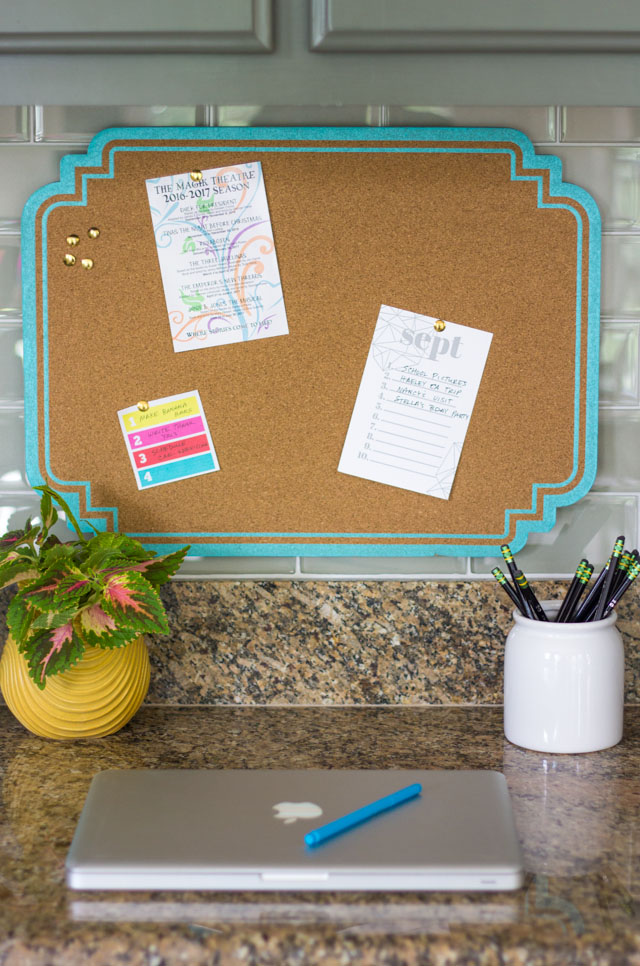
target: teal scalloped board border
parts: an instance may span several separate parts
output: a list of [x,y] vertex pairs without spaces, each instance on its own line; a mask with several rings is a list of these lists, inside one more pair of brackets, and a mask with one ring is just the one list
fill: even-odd
[[[532,485],[531,507],[506,509],[503,534],[344,533],[132,533],[146,545],[160,553],[175,549],[175,543],[162,543],[165,538],[181,539],[191,544],[191,554],[207,556],[371,556],[496,555],[509,532],[509,516],[538,513],[538,501],[543,500],[543,514],[540,520],[518,519],[511,545],[514,552],[520,551],[530,533],[549,531],[555,523],[557,508],[576,502],[589,491],[595,478],[597,454],[600,280],[600,215],[594,200],[586,190],[562,180],[562,160],[552,155],[537,156],[530,140],[521,132],[508,128],[304,128],[114,128],[103,131],[92,140],[85,155],[72,155],[62,158],[59,182],[42,187],[27,201],[22,218],[26,465],[28,479],[33,486],[44,483],[38,456],[39,415],[37,406],[36,215],[43,202],[59,193],[75,193],[75,168],[103,164],[102,151],[111,141],[170,141],[197,142],[198,150],[225,150],[224,140],[274,142],[269,146],[261,145],[260,151],[359,152],[409,152],[506,153],[511,155],[511,179],[538,181],[538,208],[564,208],[575,214],[578,225],[578,272],[583,260],[583,226],[572,206],[543,200],[543,174],[549,172],[549,198],[570,198],[581,206],[589,222],[587,332],[581,330],[581,284],[577,284],[573,470],[569,477],[560,483]],[[49,211],[60,205],[87,205],[87,182],[92,179],[111,179],[114,175],[114,155],[119,151],[145,151],[144,145],[119,144],[111,148],[108,172],[82,174],[82,200],[53,203],[43,214],[43,302],[44,396],[42,417],[46,470],[51,482],[84,490],[85,503],[92,513],[104,512],[106,517],[91,517],[96,529],[107,529],[107,514],[112,515],[117,529],[118,508],[92,506],[90,481],[60,480],[50,468],[47,349],[46,221]],[[580,384],[580,361],[582,341],[586,339],[585,454],[583,474],[578,479],[578,448],[581,413]],[[330,538],[373,538],[386,539],[460,539],[459,544],[334,544]],[[81,517],[79,493],[69,492],[64,495],[88,532],[91,525]],[[527,174],[517,175],[515,152],[504,146],[508,141],[520,148]],[[247,543],[198,543],[198,537],[247,538]],[[540,496],[539,490],[572,484],[572,488],[562,494],[546,493]],[[153,151],[193,150],[192,145],[160,147],[156,142]],[[286,543],[251,543],[251,538],[271,538],[290,541]],[[303,141],[324,141],[325,147],[302,147]],[[328,543],[306,543],[310,538],[327,538]],[[361,142],[358,147],[343,146],[348,140]],[[298,143],[294,149],[285,143],[294,140]],[[457,142],[457,146],[441,146],[448,141]],[[424,141],[424,147],[415,148],[416,141]],[[340,147],[331,146],[334,141],[344,142]],[[500,141],[501,147],[485,146]],[[472,146],[481,140],[483,147]],[[460,148],[461,141],[471,142]]]

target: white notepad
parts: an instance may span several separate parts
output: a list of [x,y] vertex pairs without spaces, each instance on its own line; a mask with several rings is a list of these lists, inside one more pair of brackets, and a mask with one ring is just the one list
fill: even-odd
[[449,499],[493,335],[478,329],[383,305],[380,310],[338,468],[340,472],[442,499]]

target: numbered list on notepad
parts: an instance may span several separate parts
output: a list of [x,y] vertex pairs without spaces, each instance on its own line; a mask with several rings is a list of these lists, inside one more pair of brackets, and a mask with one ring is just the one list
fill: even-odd
[[338,468],[340,472],[442,499],[449,499],[491,343],[492,334],[478,329],[382,305],[375,329]]

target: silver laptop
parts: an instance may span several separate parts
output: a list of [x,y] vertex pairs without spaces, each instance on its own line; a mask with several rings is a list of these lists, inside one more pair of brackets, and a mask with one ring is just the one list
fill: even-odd
[[[522,859],[504,775],[488,771],[308,770],[115,770],[102,772],[93,779],[67,859],[67,884],[75,889],[216,890],[508,890],[518,888],[523,882]],[[305,846],[304,834],[415,782],[423,785],[420,795],[314,847]]]

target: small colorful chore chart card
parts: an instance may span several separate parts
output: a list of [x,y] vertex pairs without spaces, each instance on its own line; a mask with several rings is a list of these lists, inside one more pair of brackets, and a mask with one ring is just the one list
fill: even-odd
[[140,490],[216,471],[220,468],[203,409],[199,392],[195,391],[149,401],[118,411],[118,415],[137,484]]
[[380,311],[338,468],[339,472],[444,499],[449,498],[492,339],[492,333],[383,305]]
[[174,351],[179,352],[289,334],[287,320],[261,162],[249,162],[147,180],[146,184]]

